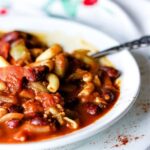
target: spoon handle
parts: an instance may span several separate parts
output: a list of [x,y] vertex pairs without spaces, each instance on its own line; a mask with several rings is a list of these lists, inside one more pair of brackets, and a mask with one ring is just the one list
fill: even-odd
[[114,53],[118,52],[125,49],[129,50],[129,51],[143,47],[146,47],[150,45],[150,36],[144,36],[139,39],[129,42],[127,42],[118,46],[113,47],[105,50],[104,51],[100,51],[92,55],[92,57],[97,58],[108,55]]

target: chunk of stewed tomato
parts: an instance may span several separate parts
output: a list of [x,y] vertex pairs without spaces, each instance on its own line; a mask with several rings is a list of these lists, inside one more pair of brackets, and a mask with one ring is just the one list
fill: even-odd
[[2,41],[0,41],[0,56],[4,57],[6,60],[8,57],[8,56],[10,48],[10,44],[6,42]]

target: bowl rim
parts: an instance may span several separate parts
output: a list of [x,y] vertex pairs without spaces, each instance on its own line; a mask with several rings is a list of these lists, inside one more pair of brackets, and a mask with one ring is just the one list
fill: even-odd
[[[56,138],[52,139],[48,139],[41,141],[17,144],[0,144],[1,148],[4,149],[8,149],[12,148],[17,149],[31,149],[42,149],[42,146],[44,146],[44,149],[49,148],[55,148],[64,146],[70,144],[75,143],[82,140],[86,139],[105,129],[109,127],[116,122],[127,113],[134,103],[139,93],[140,89],[141,78],[140,77],[140,71],[138,66],[137,63],[132,55],[129,51],[125,50],[124,52],[129,55],[130,55],[133,61],[136,68],[137,74],[137,87],[134,97],[130,98],[132,99],[128,104],[125,109],[116,116],[115,116],[110,120],[104,124],[101,128],[97,127],[91,127],[93,128],[87,131],[88,132],[83,132],[82,129],[76,130],[81,132],[80,133],[80,134],[71,135],[72,133],[67,134],[68,136],[69,137],[64,137],[60,136]],[[42,18],[42,21],[49,22],[53,21],[65,24],[66,23],[74,26],[78,26],[87,30],[91,30],[90,31],[99,33],[104,37],[107,39],[111,40],[115,44],[119,44],[118,42],[106,34],[98,30],[83,24],[77,22],[53,18],[48,19],[46,18]],[[38,18],[31,18],[33,17],[28,18],[24,17],[25,18],[15,17],[17,18],[12,18],[15,20],[19,20],[26,19],[23,21],[27,21],[31,22],[34,20],[38,21]],[[6,18],[0,18],[0,22],[4,20],[7,22],[8,20],[12,20],[13,19],[9,17],[4,17]],[[89,128],[92,125],[88,125]],[[91,124],[93,125],[94,124],[95,122]],[[84,130],[86,128],[85,126]]]

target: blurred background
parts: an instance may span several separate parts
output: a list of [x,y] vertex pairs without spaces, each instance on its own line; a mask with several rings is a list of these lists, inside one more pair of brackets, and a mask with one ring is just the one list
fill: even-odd
[[74,20],[75,21],[81,22],[99,29],[114,37],[116,39],[122,42],[128,40],[132,39],[139,36],[139,35],[146,34],[150,33],[150,28],[149,30],[150,22],[150,0],[112,0],[0,0],[0,17],[7,16],[11,16],[18,15],[30,17],[30,16],[39,17],[56,17]]

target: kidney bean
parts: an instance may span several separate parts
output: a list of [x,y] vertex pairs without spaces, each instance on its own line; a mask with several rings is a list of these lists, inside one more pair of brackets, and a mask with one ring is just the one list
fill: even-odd
[[8,109],[9,112],[11,113],[15,112],[22,113],[24,109],[23,108],[22,106],[15,105],[11,105]]
[[3,41],[11,43],[19,39],[23,39],[25,41],[27,48],[33,48],[37,47],[42,48],[47,48],[47,45],[46,45],[40,41],[39,41],[37,37],[36,37],[31,34],[19,31],[14,31],[10,32],[4,35],[1,39]]
[[103,66],[100,68],[105,71],[106,73],[107,71],[108,76],[115,79],[119,77],[120,76],[120,72],[114,68],[113,67],[109,67]]
[[85,105],[85,109],[87,113],[91,115],[95,115],[98,114],[98,113],[100,109],[98,106],[92,103],[86,103]]
[[39,111],[39,113],[42,112],[43,112],[43,108],[41,103],[39,101],[35,100],[29,100],[23,103],[24,113],[26,114],[30,113],[28,114],[33,113],[38,113]]
[[42,118],[38,117],[36,117],[32,119],[31,122],[32,125],[41,125],[41,126],[49,124],[48,123],[48,122]]
[[39,67],[30,68],[26,68],[25,77],[26,75],[27,80],[32,81],[38,81],[42,80],[46,77],[46,73],[47,74],[49,70],[47,66],[37,66]]
[[11,43],[18,39],[19,37],[19,32],[15,31],[11,32],[10,32],[6,34],[2,37],[2,41],[8,42]]
[[14,120],[16,119],[8,121],[6,123],[8,127],[12,129],[18,127],[20,124],[20,120]]

